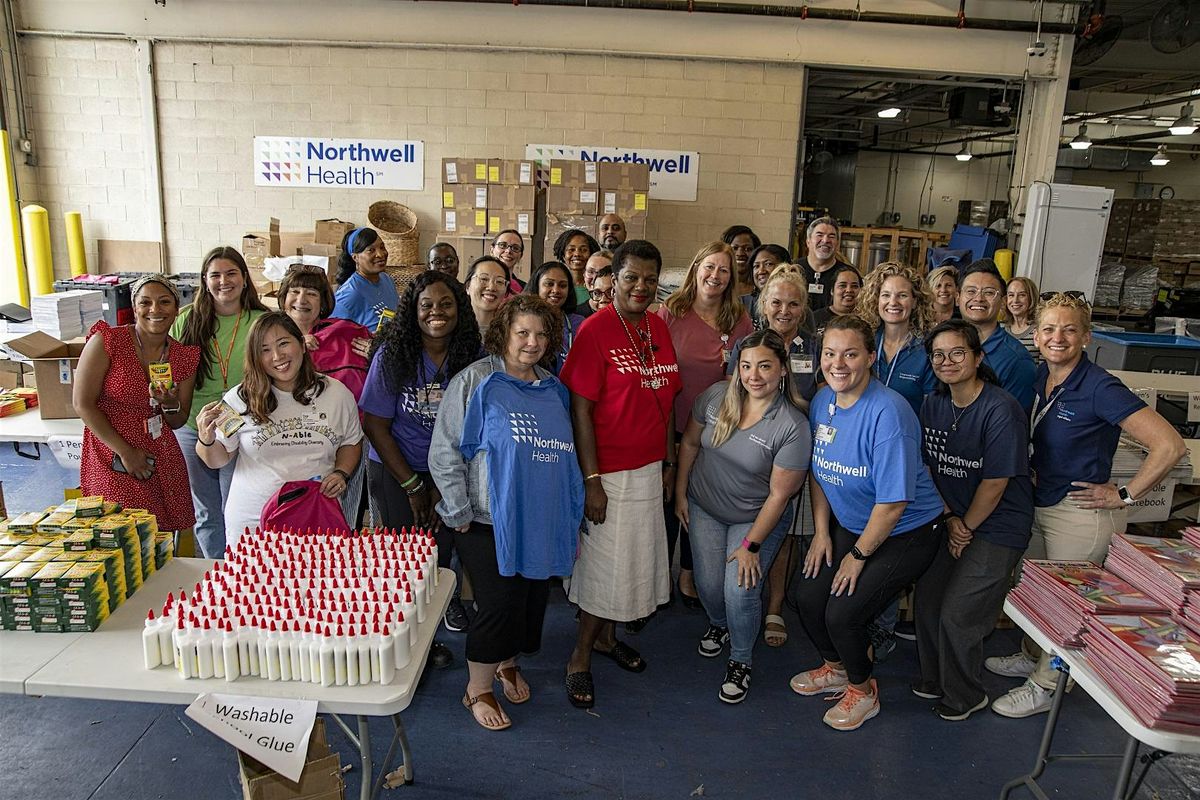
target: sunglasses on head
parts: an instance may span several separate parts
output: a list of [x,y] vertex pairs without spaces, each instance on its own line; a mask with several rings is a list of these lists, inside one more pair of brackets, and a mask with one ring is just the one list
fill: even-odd
[[1082,291],[1074,290],[1062,292],[1042,292],[1039,298],[1043,301],[1048,301],[1055,297],[1060,296],[1072,299],[1081,302],[1090,307],[1085,295]]

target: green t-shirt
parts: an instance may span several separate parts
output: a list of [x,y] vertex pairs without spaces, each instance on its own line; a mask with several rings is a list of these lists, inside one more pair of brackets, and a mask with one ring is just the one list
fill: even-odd
[[[264,312],[251,309],[236,316],[217,316],[217,326],[214,339],[207,344],[212,373],[204,382],[203,387],[197,387],[194,391],[190,415],[187,423],[193,430],[197,428],[196,418],[199,411],[205,405],[221,398],[227,389],[241,383],[244,371],[244,361],[247,337],[254,321]],[[194,306],[190,305],[183,308],[171,329],[171,336],[179,340]],[[223,381],[219,362],[227,356],[229,364]],[[217,354],[216,348],[220,349],[220,358]]]

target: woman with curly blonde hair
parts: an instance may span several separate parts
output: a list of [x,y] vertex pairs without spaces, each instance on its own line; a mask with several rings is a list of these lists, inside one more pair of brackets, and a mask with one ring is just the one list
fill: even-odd
[[877,377],[884,385],[900,393],[912,407],[915,413],[919,413],[924,397],[933,391],[935,380],[923,343],[923,335],[934,326],[932,294],[915,269],[897,262],[884,262],[869,274],[857,299],[855,312],[876,330],[876,359],[874,368]]

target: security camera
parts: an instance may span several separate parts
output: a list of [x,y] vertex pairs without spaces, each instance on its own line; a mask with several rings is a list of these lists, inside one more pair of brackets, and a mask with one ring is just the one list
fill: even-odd
[[1030,46],[1026,48],[1027,55],[1031,57],[1040,57],[1045,55],[1047,48],[1046,43],[1039,39],[1033,42]]

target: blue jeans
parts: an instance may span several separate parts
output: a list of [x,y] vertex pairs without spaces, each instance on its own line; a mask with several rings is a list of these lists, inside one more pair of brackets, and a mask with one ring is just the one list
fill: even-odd
[[226,542],[225,534],[226,528],[223,511],[224,503],[229,491],[238,454],[227,464],[218,470],[210,469],[196,454],[197,431],[186,424],[175,431],[186,462],[196,519],[195,530],[196,543],[203,558],[222,558]]
[[726,524],[705,512],[698,501],[689,494],[688,501],[692,552],[696,587],[711,624],[730,630],[730,659],[749,665],[752,663],[752,650],[760,629],[762,608],[762,581],[769,571],[773,561],[791,525],[793,511],[790,503],[779,521],[762,544],[759,554],[762,576],[753,588],[738,586],[737,561],[726,563],[728,558],[737,550],[752,527],[752,523]]

